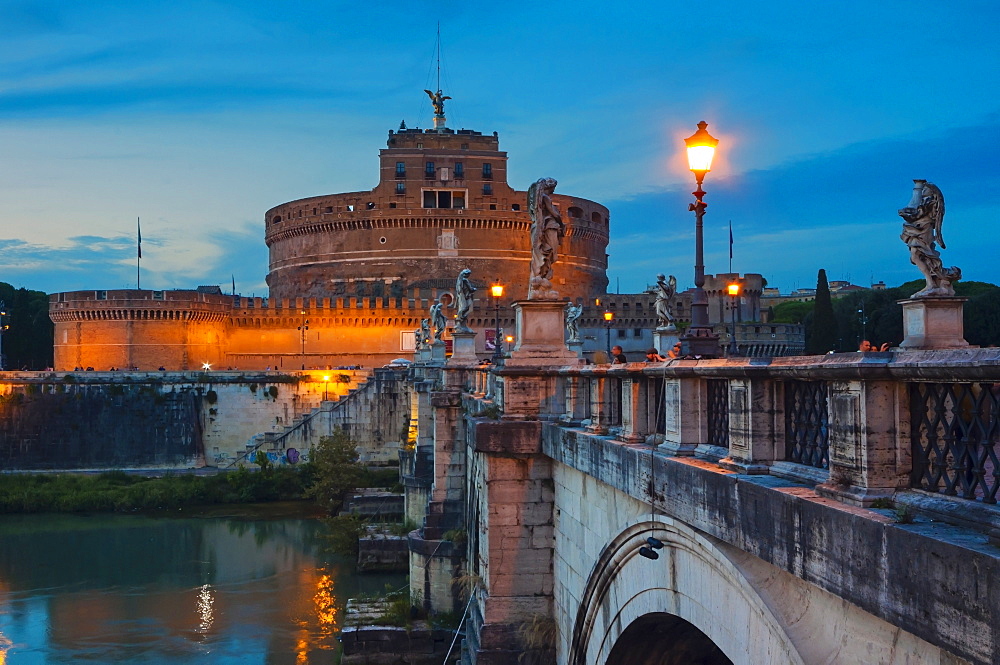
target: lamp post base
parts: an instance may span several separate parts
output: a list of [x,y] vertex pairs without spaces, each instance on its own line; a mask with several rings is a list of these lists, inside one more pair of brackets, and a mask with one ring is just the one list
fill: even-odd
[[720,356],[719,337],[713,332],[711,328],[689,328],[680,339],[682,346],[682,354],[686,356],[691,356],[707,358],[715,358]]

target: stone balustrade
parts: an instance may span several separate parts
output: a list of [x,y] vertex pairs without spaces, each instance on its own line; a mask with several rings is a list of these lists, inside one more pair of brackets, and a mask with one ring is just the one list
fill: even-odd
[[913,489],[993,505],[1000,491],[1000,349],[834,354],[816,357],[697,360],[544,368],[479,369],[468,372],[467,391],[486,397],[511,418],[524,413],[526,406],[517,391],[502,390],[532,377],[546,385],[537,404],[528,407],[542,420],[556,421],[628,443],[649,442],[674,455],[699,455],[739,473],[776,475],[817,484],[819,493],[853,505],[868,506],[901,490]]

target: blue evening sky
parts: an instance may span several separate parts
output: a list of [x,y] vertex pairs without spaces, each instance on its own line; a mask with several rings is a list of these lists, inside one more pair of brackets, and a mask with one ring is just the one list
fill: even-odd
[[919,276],[899,238],[898,209],[909,200],[913,177],[939,184],[947,200],[944,262],[963,268],[965,278],[999,283],[1000,145],[1000,4],[996,0],[820,3],[727,1],[628,3],[551,0],[543,3],[226,1],[58,2],[0,0],[0,280],[45,291],[135,287],[135,217],[143,219],[143,288],[181,288],[235,281],[240,292],[266,294],[267,253],[263,241],[263,213],[274,205],[305,196],[373,188],[378,178],[377,151],[397,125],[430,127],[432,110],[422,89],[434,87],[435,29],[441,21],[443,77],[449,127],[499,133],[512,185],[522,190],[541,175],[559,179],[558,192],[594,199],[611,208],[610,290],[641,291],[660,272],[676,274],[681,289],[693,284],[693,215],[687,208],[694,182],[684,165],[681,140],[703,119],[721,142],[716,166],[706,179],[706,272],[728,272],[728,223],[732,219],[735,241],[734,271],[761,273],[783,291],[815,285],[817,269],[864,286],[877,279],[894,285]]

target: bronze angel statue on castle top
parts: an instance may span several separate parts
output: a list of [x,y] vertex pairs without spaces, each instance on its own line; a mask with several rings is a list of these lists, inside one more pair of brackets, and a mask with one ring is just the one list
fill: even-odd
[[924,180],[915,179],[912,197],[907,206],[897,212],[904,220],[902,232],[900,237],[909,247],[911,261],[926,278],[926,286],[922,290],[912,294],[912,298],[939,296],[955,296],[953,283],[961,279],[962,273],[958,267],[945,268],[934,244],[939,244],[942,249],[946,248],[941,231],[945,208],[943,195],[937,186]]

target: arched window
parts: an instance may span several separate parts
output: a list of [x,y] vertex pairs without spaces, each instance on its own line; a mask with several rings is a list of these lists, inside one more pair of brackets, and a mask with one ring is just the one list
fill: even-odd
[[581,208],[574,206],[568,208],[568,212],[571,218],[581,218],[583,214],[583,210]]

